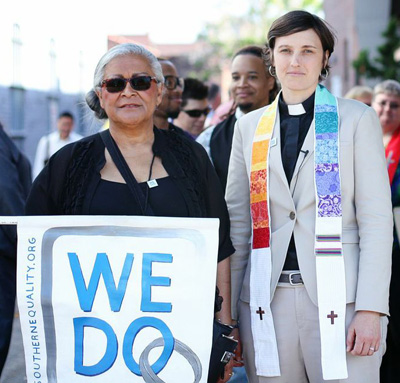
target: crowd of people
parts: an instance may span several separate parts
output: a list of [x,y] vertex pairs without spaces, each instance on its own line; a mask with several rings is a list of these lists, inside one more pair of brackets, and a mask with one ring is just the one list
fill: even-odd
[[[73,116],[67,112],[59,116],[57,131],[40,139],[34,166],[32,187],[29,163],[0,128],[1,162],[1,201],[2,215],[114,215],[147,215],[178,217],[211,217],[220,219],[216,296],[221,303],[215,313],[215,320],[232,327],[232,335],[240,343],[218,382],[261,383],[377,382],[396,383],[400,376],[400,251],[398,235],[393,225],[393,207],[400,207],[400,83],[393,79],[384,81],[373,88],[355,87],[342,98],[335,97],[322,83],[329,75],[330,59],[335,47],[335,36],[330,26],[320,18],[305,11],[292,11],[275,20],[268,33],[266,47],[248,46],[237,50],[231,61],[230,101],[220,105],[220,88],[193,78],[180,78],[175,64],[166,59],[158,59],[143,47],[131,43],[117,45],[104,54],[95,69],[93,87],[86,96],[87,103],[99,120],[108,120],[108,128],[84,139],[73,132]],[[1,279],[0,340],[0,373],[5,361],[10,337],[15,294],[15,230],[2,226],[0,265],[5,277]]]

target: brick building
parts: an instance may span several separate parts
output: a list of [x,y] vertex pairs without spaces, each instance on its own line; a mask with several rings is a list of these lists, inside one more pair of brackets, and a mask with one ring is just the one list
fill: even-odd
[[172,61],[176,66],[181,77],[186,77],[191,70],[196,60],[204,54],[204,50],[208,48],[204,42],[199,41],[189,44],[158,44],[153,42],[147,34],[146,35],[112,36],[108,36],[108,49],[109,49],[116,45],[123,43],[134,43],[143,46],[150,51],[157,57],[168,59]]
[[[382,44],[383,40],[381,34],[387,28],[388,22],[391,16],[395,16],[400,20],[400,0],[382,0],[378,2],[375,0],[324,0],[324,4],[325,20],[335,28],[338,40],[335,51],[331,58],[331,63],[332,69],[328,81],[328,85],[334,94],[339,96],[343,95],[353,86],[360,83],[352,66],[352,62],[358,55],[361,50],[368,49],[372,57],[376,54],[376,47]],[[375,85],[374,81],[368,81],[367,85]]]
[[[194,73],[199,60],[201,62],[204,57],[211,49],[207,42],[201,40],[190,44],[160,44],[154,43],[150,38],[148,34],[142,35],[108,36],[108,50],[117,44],[126,43],[133,43],[141,45],[150,51],[157,57],[163,58],[171,60],[177,68],[180,77],[191,77],[202,79]],[[217,84],[221,86],[223,102],[228,100],[228,92],[231,80],[230,67],[230,60],[221,61],[216,57],[208,61],[208,65],[213,65],[217,68],[220,68],[220,72],[212,74],[209,81]]]

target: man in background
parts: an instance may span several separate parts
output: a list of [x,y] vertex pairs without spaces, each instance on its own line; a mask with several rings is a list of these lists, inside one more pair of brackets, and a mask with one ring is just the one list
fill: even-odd
[[154,123],[157,128],[167,130],[167,129],[176,130],[182,133],[182,129],[178,128],[169,121],[178,117],[181,109],[182,99],[182,95],[184,87],[184,80],[178,77],[177,69],[171,61],[164,59],[159,59],[162,68],[163,74],[165,80],[164,85],[164,91],[162,100],[160,104],[156,109],[154,113]]
[[[218,124],[207,129],[197,138],[197,142],[203,145],[210,157],[212,161],[225,193],[226,188],[228,169],[235,123],[242,115],[267,105],[272,101],[277,92],[277,85],[274,77],[269,74],[264,63],[263,56],[263,48],[256,46],[247,46],[236,52],[232,60],[231,67],[231,79],[230,92],[234,101],[232,109],[227,118]],[[247,378],[242,363],[235,360],[234,377],[229,381],[240,383],[247,383]],[[237,350],[239,356],[241,352]]]
[[199,80],[191,78],[187,78],[184,80],[185,86],[182,96],[181,110],[177,118],[173,120],[174,125],[182,129],[190,135],[194,140],[203,131],[206,118],[210,110],[207,97],[208,93],[208,87]]
[[214,117],[216,109],[221,105],[221,90],[220,86],[214,83],[209,84],[208,97],[208,103],[211,109],[206,119],[205,126],[206,128],[212,125],[214,125],[221,121],[213,122],[216,120]]
[[197,140],[207,151],[212,161],[218,176],[225,192],[226,186],[228,169],[234,129],[235,124],[238,118],[247,113],[267,105],[272,101],[275,96],[277,88],[275,78],[269,74],[264,64],[263,57],[263,48],[256,46],[248,46],[241,49],[234,55],[231,66],[231,83],[230,90],[236,107],[226,119],[215,126],[207,129],[199,136]]
[[69,112],[64,112],[59,115],[57,123],[57,130],[41,138],[38,144],[33,169],[33,176],[35,179],[46,164],[51,156],[65,145],[77,141],[83,137],[73,131],[74,127],[74,116]]
[[[4,131],[0,123],[0,216],[20,216],[24,214],[25,201],[27,197],[31,184],[31,170],[29,162],[20,152]],[[1,375],[8,351],[10,342],[14,312],[16,288],[16,248],[17,242],[16,231],[16,227],[12,225],[0,225],[0,269],[1,273],[0,282],[0,375]]]

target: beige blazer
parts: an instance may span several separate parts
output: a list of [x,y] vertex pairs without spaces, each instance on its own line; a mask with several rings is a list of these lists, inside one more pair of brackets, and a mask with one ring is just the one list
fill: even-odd
[[[347,303],[354,302],[356,310],[368,310],[388,314],[388,297],[391,267],[391,258],[393,223],[390,189],[379,120],[374,110],[357,101],[339,99],[340,149],[340,168],[342,195],[343,229],[342,237],[345,268]],[[316,266],[314,250],[315,215],[314,168],[314,121],[309,130],[300,153],[290,185],[287,181],[282,164],[279,119],[279,111],[273,136],[277,144],[270,148],[269,171],[269,194],[272,236],[271,240],[272,262],[271,301],[283,267],[290,239],[293,231],[296,246],[299,265],[306,289],[313,303],[317,305]],[[232,313],[236,316],[238,298],[250,302],[250,255],[252,231],[250,208],[249,183],[253,138],[259,119],[266,108],[261,108],[242,117],[236,122],[227,184],[226,197],[231,223],[231,238],[236,251],[231,258],[232,286]]]

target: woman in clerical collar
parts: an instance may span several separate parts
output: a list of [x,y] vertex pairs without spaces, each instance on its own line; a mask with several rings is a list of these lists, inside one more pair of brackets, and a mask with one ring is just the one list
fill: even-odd
[[347,379],[346,382],[379,382],[379,364],[385,349],[392,236],[392,218],[390,193],[379,122],[373,109],[360,102],[334,97],[320,82],[328,77],[330,57],[334,50],[335,37],[329,25],[318,17],[304,11],[292,11],[273,22],[268,34],[266,64],[271,75],[276,76],[283,89],[272,104],[247,114],[238,120],[235,130],[229,169],[226,196],[231,222],[231,238],[236,251],[231,258],[233,314],[239,320],[246,370],[250,383],[306,382],[317,383],[327,380]]

